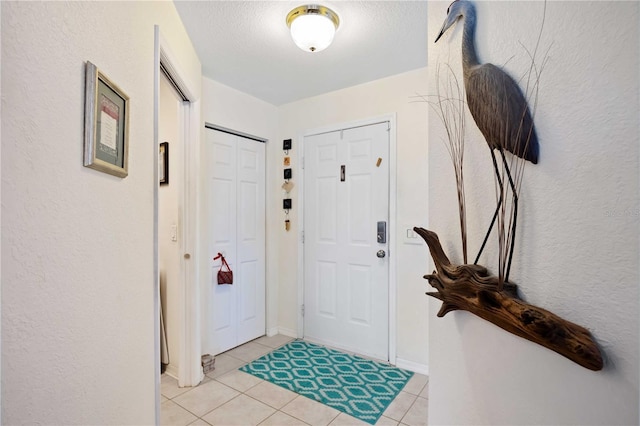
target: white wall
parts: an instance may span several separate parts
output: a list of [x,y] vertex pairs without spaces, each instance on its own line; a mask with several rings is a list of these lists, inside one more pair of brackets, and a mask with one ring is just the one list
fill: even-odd
[[[278,110],[275,106],[207,78],[202,78],[202,91],[203,97],[202,114],[203,122],[266,139],[267,177],[266,187],[271,188],[278,184],[274,179],[272,158],[278,153],[278,147],[282,145],[277,139]],[[266,329],[271,333],[277,332],[278,291],[279,281],[278,261],[279,255],[278,248],[277,231],[274,225],[274,212],[277,212],[277,200],[270,196],[269,189],[267,189],[266,206],[266,218],[267,222],[266,233]],[[202,248],[200,261],[202,324],[202,336],[203,348],[208,348],[207,317],[210,313],[208,311],[209,290],[212,280],[212,259],[208,258],[207,242],[205,237],[200,243]],[[201,235],[209,236],[206,203],[202,199],[200,213]],[[206,164],[201,163],[201,188],[206,188]],[[204,159],[205,147],[203,142],[201,156]]]
[[[160,24],[161,31],[180,61],[186,78],[200,95],[200,65],[172,2],[2,2],[2,297],[2,422],[6,424],[151,424],[156,422],[156,393],[154,351],[154,250],[153,241],[154,135],[153,120],[154,24]],[[131,97],[129,176],[121,179],[83,167],[84,61],[91,60]]]
[[[508,333],[466,312],[454,312],[441,319],[434,317],[441,303],[431,301],[429,424],[449,424],[638,424],[638,404],[639,158],[639,2],[552,2],[548,2],[541,48],[549,50],[548,64],[542,77],[536,120],[541,152],[539,165],[527,165],[521,196],[518,235],[511,276],[526,301],[590,329],[605,355],[605,368],[599,372],[590,371],[549,350]],[[519,42],[531,50],[535,46],[544,2],[476,2],[478,13],[477,46],[480,61],[503,65],[517,78],[526,70],[527,56]],[[456,262],[460,261],[454,180],[448,154],[439,140],[445,136],[439,120],[432,114],[429,118],[429,228],[438,233],[446,251]],[[472,119],[468,117],[465,159],[471,251],[474,257],[489,223],[494,206],[494,187],[490,154]],[[460,28],[429,48],[429,90],[434,93],[436,64],[448,62],[460,72]],[[429,37],[434,40],[445,18],[448,2],[436,2],[429,5]],[[480,261],[495,274],[497,269],[495,233],[489,249]]]
[[[425,103],[411,103],[416,93],[426,93],[427,69],[420,69],[380,80],[284,105],[279,108],[279,140],[293,138],[292,164],[293,181],[298,183],[301,170],[297,160],[301,141],[298,137],[305,131],[322,127],[356,121],[392,113],[397,113],[397,217],[398,229],[391,230],[390,238],[397,238],[398,271],[397,276],[397,357],[425,369],[428,362],[428,308],[425,281],[421,278],[425,271],[427,253],[424,247],[404,244],[401,236],[405,228],[427,224],[427,130],[426,115],[427,107]],[[279,266],[280,276],[278,325],[284,330],[295,333],[297,329],[298,297],[297,266],[298,262],[299,210],[295,208],[291,211],[291,231],[284,232],[284,214],[280,208],[274,224],[279,242]],[[279,201],[283,198],[282,183],[282,150],[270,157],[275,184],[268,193],[268,197]],[[290,194],[295,206],[298,201],[300,185],[296,185]]]

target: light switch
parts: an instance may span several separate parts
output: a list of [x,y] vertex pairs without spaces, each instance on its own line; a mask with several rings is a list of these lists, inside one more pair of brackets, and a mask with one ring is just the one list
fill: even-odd
[[171,225],[170,236],[171,237],[171,241],[177,241],[177,225],[173,224],[175,225]]
[[418,234],[414,232],[412,227],[407,226],[406,228],[405,226],[405,234],[404,243],[406,244],[419,245],[423,245],[423,241]]

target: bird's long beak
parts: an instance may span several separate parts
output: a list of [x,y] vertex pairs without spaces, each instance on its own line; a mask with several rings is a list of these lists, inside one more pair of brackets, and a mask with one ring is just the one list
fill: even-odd
[[438,41],[441,37],[447,30],[451,25],[450,23],[449,25],[449,18],[448,15],[446,20],[444,21],[440,31],[434,43],[437,43]]
[[444,21],[440,31],[434,43],[438,42],[438,41],[445,32],[457,21],[458,17],[453,14],[454,11],[450,11],[450,13],[449,13]]
[[439,34],[435,40],[434,43],[437,43],[438,41],[444,33],[444,29],[441,29],[441,30]]

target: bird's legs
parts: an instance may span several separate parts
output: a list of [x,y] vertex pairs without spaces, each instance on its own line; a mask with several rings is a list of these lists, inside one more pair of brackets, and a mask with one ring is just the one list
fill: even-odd
[[[474,265],[477,264],[482,253],[488,240],[489,236],[497,218],[498,213],[502,203],[502,196],[501,196],[495,211],[488,230],[485,236],[480,249],[478,253],[474,262]],[[495,156],[494,150],[490,146],[490,150],[496,176],[500,189],[500,194],[504,193],[503,192],[503,185]]]
[[510,269],[515,245],[516,229],[517,222],[518,202],[518,195],[513,181],[510,172],[505,156],[504,152],[501,148],[500,152],[507,175],[512,190],[513,200],[513,217],[511,241],[509,249],[509,257],[508,259],[505,277],[505,282],[508,282],[509,278]]
[[[518,201],[518,197],[514,182],[511,176],[510,170],[505,157],[504,150],[499,149],[513,195],[513,211],[514,209],[512,228],[511,243],[509,249],[509,254],[505,276],[505,282],[508,282],[515,243],[515,238],[517,221]],[[503,201],[503,195],[504,190],[502,181],[493,149],[491,150],[492,159],[496,176],[500,189],[500,195],[498,203],[488,230],[483,242],[474,262],[476,265],[483,251],[496,220]]]

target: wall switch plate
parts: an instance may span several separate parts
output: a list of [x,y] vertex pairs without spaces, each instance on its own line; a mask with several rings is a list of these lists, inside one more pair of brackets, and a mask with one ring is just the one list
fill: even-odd
[[423,245],[425,244],[421,237],[416,233],[413,231],[413,227],[409,226],[405,226],[402,231],[403,235],[403,242],[406,244],[419,245]]

